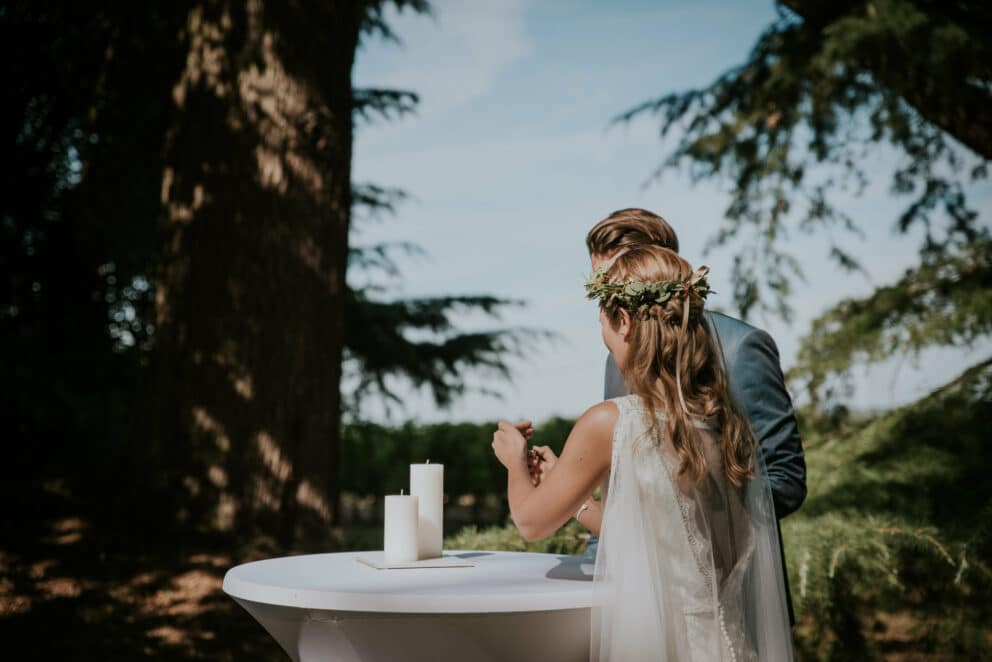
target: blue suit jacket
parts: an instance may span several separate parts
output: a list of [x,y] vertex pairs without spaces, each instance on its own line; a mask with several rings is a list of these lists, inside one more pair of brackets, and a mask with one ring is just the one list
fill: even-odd
[[[804,454],[791,398],[786,388],[776,345],[769,334],[742,321],[722,314],[706,311],[706,316],[711,332],[722,354],[728,379],[731,398],[750,423],[764,458],[777,517],[782,518],[797,510],[806,496],[806,471]],[[613,358],[609,356],[607,361],[604,394],[606,399],[622,396],[628,393]],[[785,581],[790,618],[794,620],[787,575]]]

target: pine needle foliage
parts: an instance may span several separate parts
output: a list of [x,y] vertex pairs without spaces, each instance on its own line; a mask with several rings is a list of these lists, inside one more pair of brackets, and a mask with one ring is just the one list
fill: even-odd
[[788,377],[804,386],[815,406],[837,394],[827,385],[830,376],[847,377],[852,368],[862,363],[882,360],[895,355],[918,356],[921,350],[931,346],[971,347],[978,340],[992,332],[992,239],[984,237],[964,246],[958,254],[928,254],[920,265],[908,270],[896,283],[878,288],[867,298],[844,300],[829,309],[812,323],[811,331],[802,341],[796,364]]
[[[398,386],[403,383],[428,391],[438,406],[446,407],[470,389],[465,378],[470,372],[487,378],[489,384],[505,383],[510,379],[509,358],[522,355],[532,342],[552,334],[532,329],[487,328],[468,331],[459,328],[456,318],[480,315],[496,323],[505,309],[523,306],[523,301],[506,299],[484,294],[459,294],[424,297],[395,298],[389,294],[402,275],[396,256],[426,258],[426,253],[420,246],[405,241],[374,244],[353,243],[350,248],[345,344],[345,368],[355,386],[345,392],[344,407],[349,414],[358,414],[365,399],[377,399],[389,406],[401,404]],[[398,205],[408,197],[404,191],[371,184],[353,185],[353,203],[363,223],[397,214]],[[475,389],[499,397],[498,388],[491,387]]]

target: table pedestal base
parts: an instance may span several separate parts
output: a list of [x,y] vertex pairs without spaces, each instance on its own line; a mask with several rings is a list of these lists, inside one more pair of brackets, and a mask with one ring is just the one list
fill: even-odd
[[295,662],[435,662],[442,659],[469,662],[505,662],[509,660],[540,660],[544,662],[586,662],[589,658],[590,612],[589,608],[548,611],[476,614],[419,614],[325,611],[275,606],[239,599],[239,603],[273,636]]

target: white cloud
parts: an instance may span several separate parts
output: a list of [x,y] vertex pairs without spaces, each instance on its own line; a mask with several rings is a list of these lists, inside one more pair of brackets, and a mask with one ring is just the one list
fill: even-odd
[[524,30],[524,14],[525,4],[523,0],[502,0],[491,2],[466,2],[462,0],[442,0],[432,2],[433,19],[392,10],[387,13],[387,22],[400,37],[403,45],[386,49],[370,48],[359,51],[356,70],[357,86],[391,87],[414,90],[421,95],[420,116],[438,118],[449,114],[490,92],[506,67],[529,54],[533,48]]

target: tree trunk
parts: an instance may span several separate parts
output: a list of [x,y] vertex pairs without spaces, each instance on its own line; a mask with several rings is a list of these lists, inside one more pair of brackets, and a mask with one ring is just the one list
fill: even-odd
[[172,89],[175,115],[165,140],[161,192],[165,232],[157,277],[155,345],[142,435],[161,452],[163,476],[178,493],[177,516],[193,524],[274,535],[283,543],[319,539],[333,521],[340,426],[340,383],[344,322],[352,137],[351,71],[359,33],[358,3],[281,2],[258,0],[203,1],[193,5],[180,40],[187,65]]

